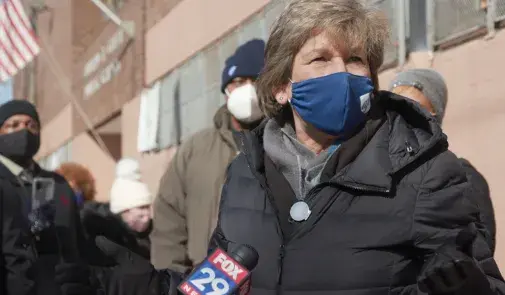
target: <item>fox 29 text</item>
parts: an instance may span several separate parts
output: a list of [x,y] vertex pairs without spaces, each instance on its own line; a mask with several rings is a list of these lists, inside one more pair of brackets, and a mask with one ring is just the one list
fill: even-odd
[[187,295],[223,295],[232,294],[248,277],[250,273],[249,271],[238,263],[224,251],[218,248],[197,267],[193,271],[179,286],[179,291]]

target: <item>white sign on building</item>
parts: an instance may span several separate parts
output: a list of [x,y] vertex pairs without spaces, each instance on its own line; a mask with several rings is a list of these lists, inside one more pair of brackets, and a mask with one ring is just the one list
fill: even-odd
[[[109,60],[110,56],[111,55],[116,52],[125,41],[125,34],[123,30],[118,30],[100,49],[93,57],[91,57],[85,65],[83,71],[83,78],[86,79],[91,76],[92,78],[88,81],[84,87],[84,99],[87,99],[99,90],[104,85],[111,81],[121,70],[121,61],[117,59],[113,60]],[[99,71],[98,71],[105,62],[109,63]]]

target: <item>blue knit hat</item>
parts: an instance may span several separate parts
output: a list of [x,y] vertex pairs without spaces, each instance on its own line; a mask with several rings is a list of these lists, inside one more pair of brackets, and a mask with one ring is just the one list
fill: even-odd
[[238,77],[257,78],[264,65],[264,58],[265,42],[260,39],[253,39],[237,48],[234,54],[227,59],[222,74],[221,92],[223,93],[227,85],[234,79]]

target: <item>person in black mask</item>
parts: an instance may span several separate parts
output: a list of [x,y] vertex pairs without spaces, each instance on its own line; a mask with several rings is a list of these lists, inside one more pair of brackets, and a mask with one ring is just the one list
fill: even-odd
[[[0,194],[2,243],[1,247],[2,261],[1,269],[0,294],[73,294],[73,289],[80,289],[79,294],[83,294],[84,286],[89,279],[89,275],[76,275],[75,272],[86,272],[86,268],[80,266],[80,247],[84,241],[73,191],[63,177],[51,172],[43,170],[33,159],[40,146],[40,120],[34,105],[24,100],[12,100],[0,106]],[[68,275],[73,273],[70,283]],[[76,277],[83,281],[75,280]]]

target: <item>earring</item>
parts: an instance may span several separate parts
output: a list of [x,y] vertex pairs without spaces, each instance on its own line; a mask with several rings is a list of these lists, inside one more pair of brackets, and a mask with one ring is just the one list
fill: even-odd
[[279,96],[279,101],[282,102],[283,102],[284,98],[281,96],[280,98]]

